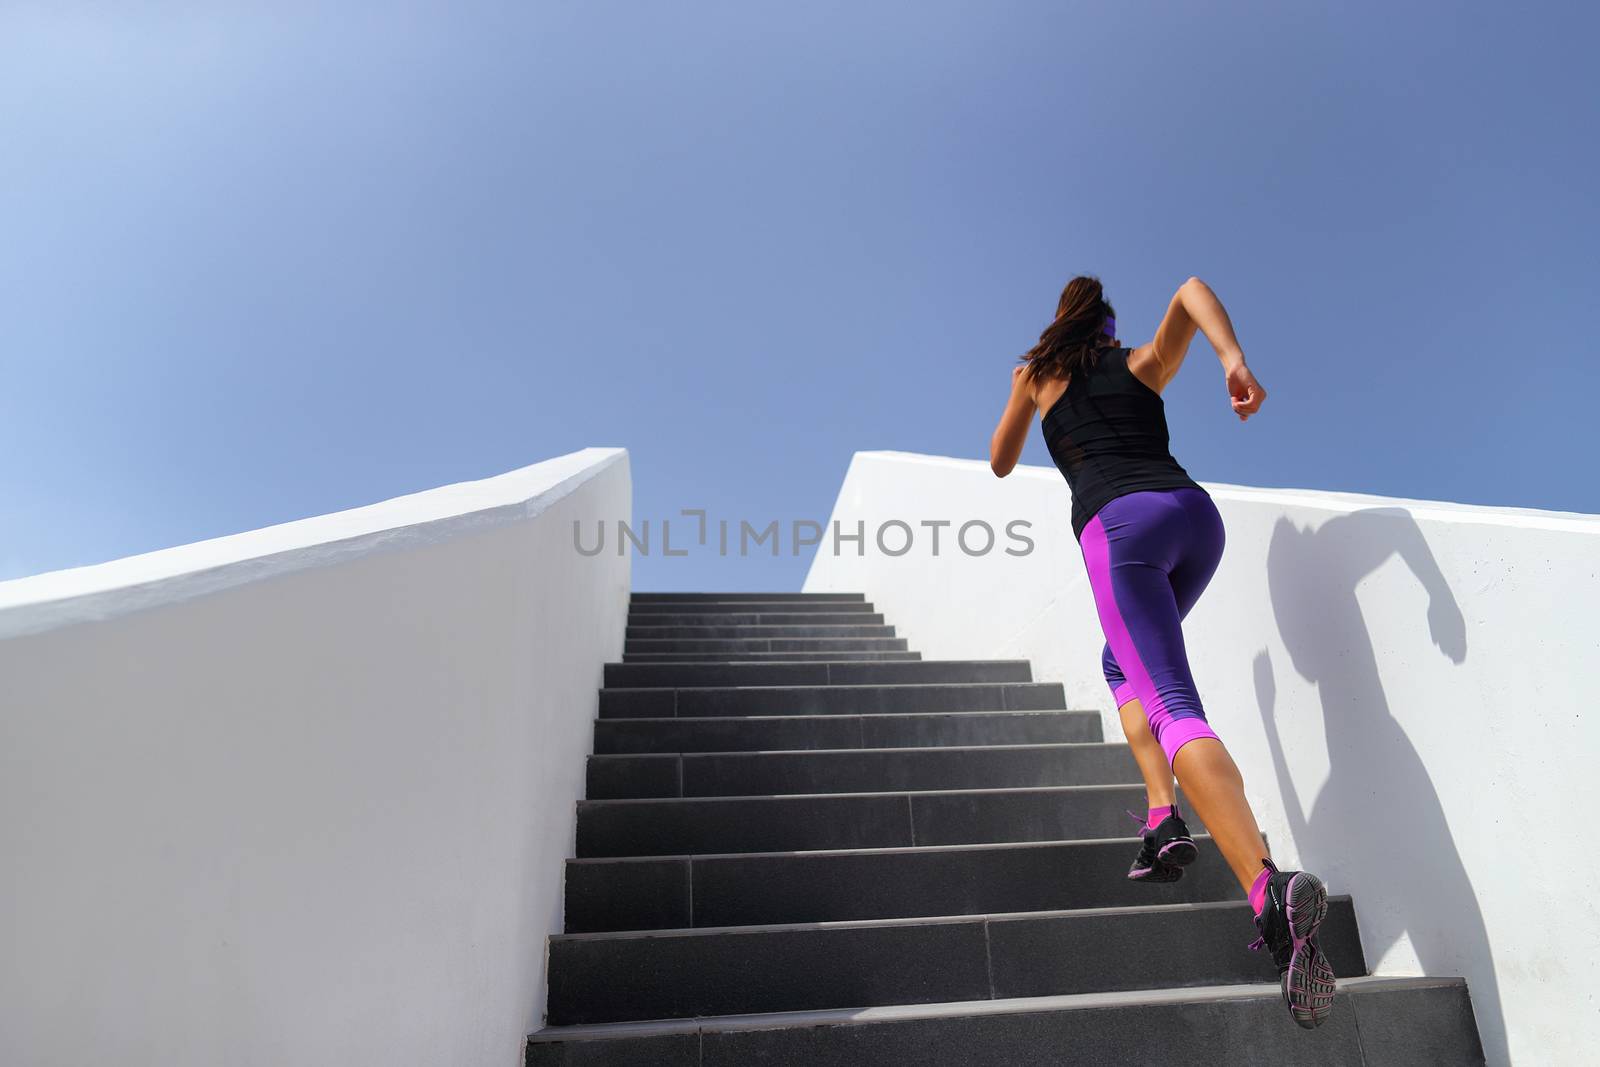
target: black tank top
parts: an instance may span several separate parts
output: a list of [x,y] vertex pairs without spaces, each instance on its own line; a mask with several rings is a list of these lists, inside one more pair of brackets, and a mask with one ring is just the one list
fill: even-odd
[[1172,457],[1162,397],[1132,374],[1127,362],[1131,350],[1126,348],[1101,348],[1094,366],[1074,374],[1065,392],[1044,416],[1041,425],[1048,450],[1072,490],[1071,525],[1077,538],[1101,507],[1113,499],[1135,491],[1189,487],[1201,488]]

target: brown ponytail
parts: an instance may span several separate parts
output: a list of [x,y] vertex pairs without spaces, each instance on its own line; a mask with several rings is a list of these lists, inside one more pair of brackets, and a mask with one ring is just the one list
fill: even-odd
[[1055,319],[1041,334],[1038,343],[1019,359],[1028,363],[1030,376],[1035,380],[1069,378],[1076,371],[1093,366],[1100,348],[1109,346],[1113,340],[1102,332],[1108,318],[1114,318],[1114,310],[1104,298],[1102,283],[1094,276],[1083,275],[1071,279],[1061,294]]

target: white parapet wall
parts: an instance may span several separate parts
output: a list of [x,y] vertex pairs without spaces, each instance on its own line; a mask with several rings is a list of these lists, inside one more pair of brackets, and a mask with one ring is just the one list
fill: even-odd
[[629,557],[575,549],[574,522],[591,546],[597,526],[630,518],[630,471],[625,451],[595,447],[504,474],[348,511],[91,567],[0,583],[0,1064],[34,1067],[101,1064],[184,1066],[520,1064],[525,1035],[541,1023],[546,936],[560,929],[562,860],[572,854],[575,800],[581,796],[603,662],[620,658],[629,589]]
[[[1323,873],[1336,893],[1353,893],[1368,963],[1376,973],[1467,976],[1490,1064],[1587,1063],[1595,1024],[1591,956],[1600,939],[1600,910],[1589,904],[1582,830],[1600,805],[1600,713],[1587,698],[1600,667],[1600,516],[1450,504],[1328,492],[1206,485],[1225,519],[1227,543],[1218,573],[1184,625],[1187,648],[1207,714],[1243,769],[1249,794],[1279,858]],[[1037,678],[1063,682],[1070,706],[1102,710],[1108,738],[1121,734],[1099,666],[1103,640],[1069,517],[1070,493],[1054,468],[1020,467],[1002,481],[980,462],[889,452],[862,452],[854,456],[804,588],[808,591],[863,591],[925,657],[1026,657]]]

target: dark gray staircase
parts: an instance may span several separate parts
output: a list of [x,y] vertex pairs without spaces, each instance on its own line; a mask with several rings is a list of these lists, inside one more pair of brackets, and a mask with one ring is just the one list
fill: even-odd
[[860,594],[634,594],[622,663],[606,665],[574,857],[566,866],[565,933],[549,940],[547,1026],[529,1038],[528,1065],[601,1065],[1048,1065],[1135,1062],[1386,1065],[1483,1063],[1471,1006],[1461,979],[1367,978],[1352,899],[1334,895],[1321,940],[1342,981],[1334,1015],[1319,1031],[1300,1031],[1283,1007],[1270,957],[1246,949],[1256,932],[1238,886],[1203,833],[1200,860],[1171,886],[1127,882],[1143,788],[1125,745],[1103,741],[1099,713],[1068,709],[1059,684],[1034,682],[1027,661],[921,660]]

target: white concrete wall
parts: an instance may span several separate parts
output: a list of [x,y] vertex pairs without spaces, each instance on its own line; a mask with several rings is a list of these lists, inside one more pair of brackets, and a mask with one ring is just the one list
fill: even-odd
[[[1581,828],[1599,806],[1600,713],[1589,699],[1600,664],[1600,517],[1317,492],[1207,485],[1225,519],[1227,542],[1221,567],[1184,627],[1191,663],[1211,721],[1242,767],[1252,802],[1280,858],[1323,873],[1335,892],[1353,892],[1369,963],[1377,973],[1467,976],[1491,1064],[1586,1063],[1600,1011],[1593,993],[1593,949],[1600,941],[1600,909],[1592,904]],[[857,453],[832,515],[849,532],[866,522],[866,552],[822,544],[805,583],[806,591],[862,590],[927,657],[1027,657],[1040,679],[1063,681],[1071,706],[1101,709],[1109,738],[1121,735],[1098,665],[1102,639],[1069,516],[1070,494],[1055,469],[1021,467],[1002,481],[984,463],[896,453]],[[944,536],[936,559],[920,522],[986,520],[1000,535],[996,552],[967,557]],[[873,543],[879,524],[895,518],[919,531],[911,553],[891,559]],[[1016,518],[1031,522],[1032,554],[1005,556],[1005,525]],[[893,529],[885,541],[896,552],[905,538]]]
[[629,517],[630,471],[622,449],[588,449],[494,478],[119,562],[0,584],[0,1062],[12,1067],[103,1065],[515,1065],[543,1010],[545,935],[560,929],[562,858],[569,857],[603,661],[620,658],[629,585],[628,557],[578,555],[572,525]]

